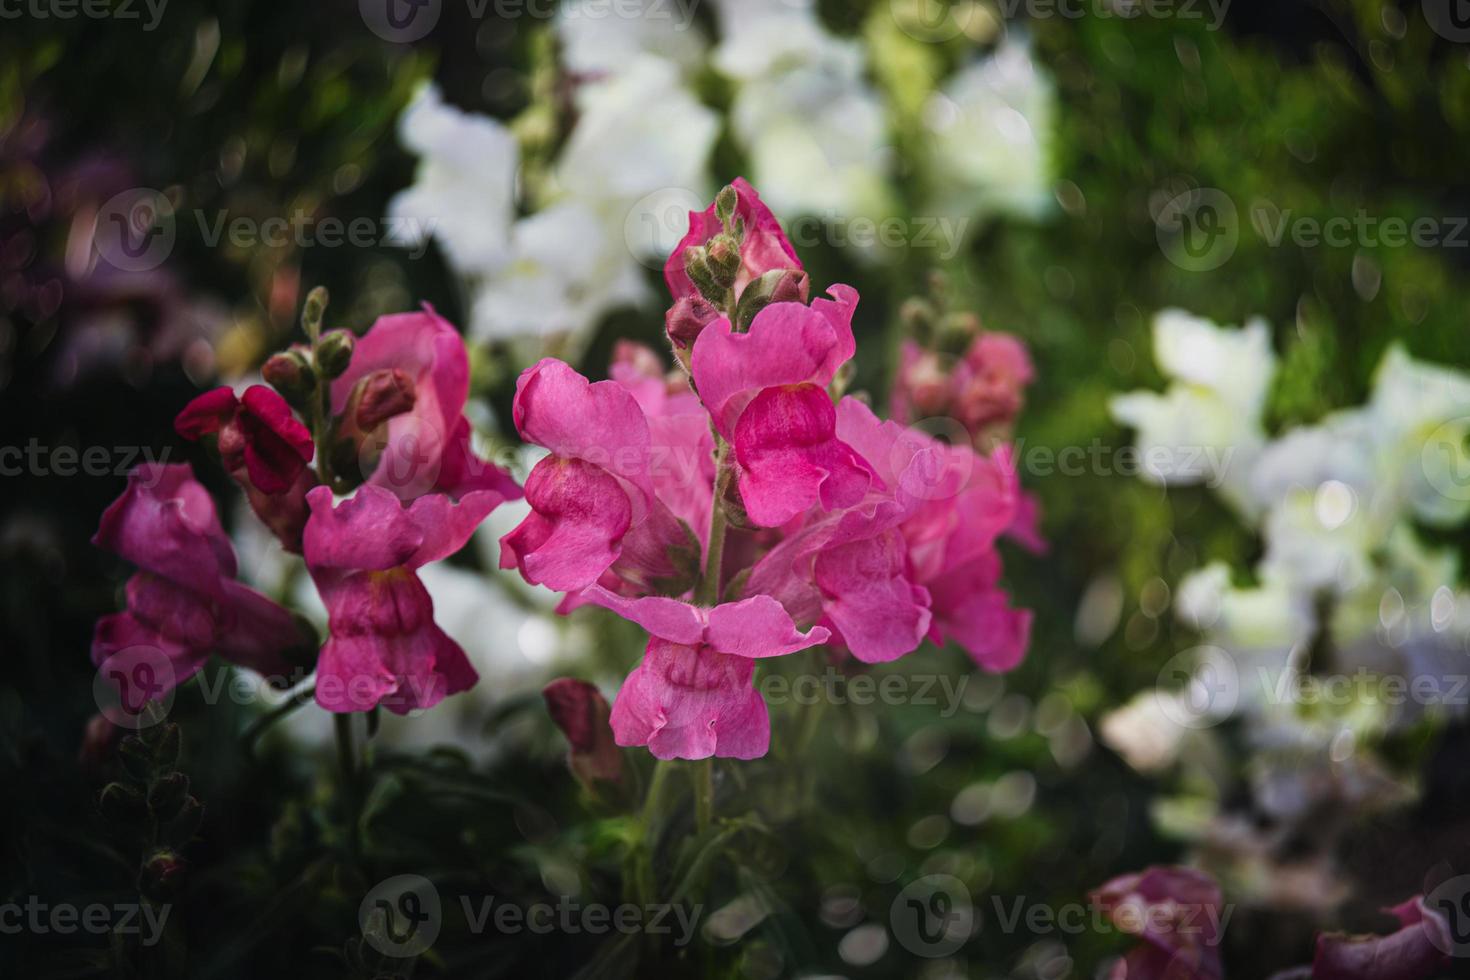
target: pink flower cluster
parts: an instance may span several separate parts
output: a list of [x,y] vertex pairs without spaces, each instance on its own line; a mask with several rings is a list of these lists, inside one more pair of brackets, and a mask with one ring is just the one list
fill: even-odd
[[[329,333],[314,353],[303,349],[277,356],[268,372],[327,436],[319,443],[282,393],[260,384],[238,396],[228,387],[201,394],[178,415],[175,428],[188,440],[208,440],[258,516],[287,550],[301,554],[328,610],[330,634],[316,661],[316,701],[331,712],[363,711],[380,705],[398,713],[426,707],[473,685],[478,677],[461,648],[434,624],[432,601],[414,570],[458,551],[491,509],[522,493],[506,472],[474,456],[463,410],[469,387],[468,355],[456,330],[427,307],[424,312],[383,317],[358,341]],[[148,664],[154,688],[170,688],[196,673],[211,653],[270,677],[286,677],[296,665],[284,655],[308,639],[280,605],[235,581],[235,555],[208,494],[186,465],[135,469],[124,495],[105,512],[94,542],[140,567],[127,588],[128,610],[98,621],[91,656],[104,675],[125,680],[139,664]],[[356,493],[338,503],[333,490]],[[321,447],[331,459],[312,461]]]
[[[1001,587],[1000,535],[1035,530],[1005,446],[985,453],[879,419],[862,400],[840,396],[840,373],[853,357],[857,290],[840,284],[808,302],[807,276],[773,215],[742,180],[704,212],[691,214],[690,230],[665,272],[673,303],[665,322],[682,372],[669,376],[652,350],[619,343],[608,380],[592,382],[558,359],[542,359],[517,379],[512,420],[523,438],[548,450],[523,487],[531,513],[501,541],[501,566],[566,595],[561,610],[599,605],[643,627],[650,634],[643,659],[622,686],[609,715],[618,745],[647,747],[657,758],[758,757],[769,748],[768,709],[753,686],[754,662],[828,643],[869,664],[897,659],[929,641],[955,640],[987,671],[1013,668],[1027,649],[1031,613],[1013,608]],[[476,675],[460,647],[434,624],[432,602],[415,570],[459,550],[491,509],[523,492],[502,470],[474,456],[463,411],[468,392],[468,355],[455,328],[429,310],[382,318],[360,340],[336,331],[271,359],[264,374],[274,387],[208,391],[178,415],[179,434],[211,444],[254,510],[287,550],[301,553],[328,611],[330,632],[317,661],[316,700],[331,712],[424,708],[475,683]],[[184,466],[135,480],[106,516],[95,541],[138,565],[127,612],[99,622],[92,655],[100,663],[129,643],[156,646],[185,678],[213,651],[262,673],[285,668],[279,652],[300,643],[294,622],[280,606],[234,582],[235,560],[206,493]],[[553,700],[562,718],[594,725],[585,690],[566,688]]]
[[691,213],[690,230],[664,272],[674,302],[665,323],[687,377],[666,378],[653,352],[623,344],[607,381],[592,382],[561,361],[547,358],[524,372],[518,381],[512,416],[522,437],[549,450],[526,481],[530,515],[502,540],[501,565],[568,595],[562,609],[598,604],[643,627],[650,634],[644,657],[615,698],[610,721],[619,745],[647,746],[657,758],[759,757],[769,748],[768,709],[752,685],[754,661],[828,643],[870,663],[895,660],[930,640],[954,639],[986,670],[1003,671],[1018,664],[1028,644],[1031,613],[1013,608],[1001,588],[997,538],[1024,518],[1016,475],[1004,448],[988,455],[880,419],[854,397],[832,398],[833,381],[856,352],[852,321],[859,294],[843,284],[806,303],[806,276],[774,217],[749,185],[739,181],[704,213]]

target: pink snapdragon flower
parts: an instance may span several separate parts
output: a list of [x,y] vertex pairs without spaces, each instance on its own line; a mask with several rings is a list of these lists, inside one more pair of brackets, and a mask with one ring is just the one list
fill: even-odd
[[[127,610],[100,618],[95,627],[91,651],[93,663],[100,668],[115,656],[127,661],[119,685],[127,682],[133,662],[147,664],[158,694],[194,676],[215,651],[228,661],[270,677],[285,677],[293,667],[287,655],[303,646],[305,638],[287,610],[236,580],[236,555],[219,521],[213,501],[186,464],[147,464],[132,469],[125,491],[103,514],[92,544],[117,554],[139,568],[126,585]],[[160,658],[166,659],[166,677],[157,676]]]
[[226,469],[232,472],[243,468],[250,484],[266,494],[279,494],[290,487],[313,457],[313,442],[310,432],[294,415],[285,400],[268,386],[253,385],[238,399],[230,387],[220,387],[196,397],[176,418],[175,427],[181,436],[195,441],[206,435],[217,435],[220,454]]
[[407,502],[429,492],[444,492],[457,499],[473,491],[491,491],[506,499],[518,499],[521,491],[508,474],[498,466],[475,455],[471,446],[471,427],[463,413],[469,390],[469,361],[464,342],[453,326],[425,303],[423,311],[382,316],[356,341],[348,369],[330,385],[332,413],[342,414],[359,384],[383,372],[402,372],[412,392],[412,407],[387,419],[387,440],[382,452],[362,459],[366,483],[387,488]]
[[1311,972],[1312,980],[1428,980],[1450,974],[1451,952],[1462,948],[1450,930],[1450,923],[1443,911],[1427,907],[1422,896],[1416,896],[1383,911],[1398,920],[1399,930],[1384,936],[1351,936],[1338,933],[1318,934]]
[[583,594],[587,601],[609,609],[646,629],[650,635],[643,661],[625,680],[612,709],[611,724],[619,746],[647,746],[655,758],[699,759],[714,756],[748,759],[763,756],[769,748],[770,727],[767,706],[752,684],[755,659],[786,655],[827,641],[828,631],[819,626],[801,634],[779,602],[766,595],[705,608],[662,596],[628,599],[594,585]]
[[1223,927],[1223,901],[1219,885],[1207,874],[1187,867],[1156,866],[1139,873],[1120,876],[1105,883],[1092,894],[1092,902],[1104,911],[1118,930],[1140,937],[1144,941],[1130,951],[1109,976],[1112,980],[1222,980],[1222,969],[1219,946]]
[[819,501],[828,510],[850,506],[858,501],[869,485],[872,469],[835,435],[836,413],[825,388],[856,350],[850,322],[859,297],[853,288],[837,284],[830,289],[833,299],[818,298],[809,306],[794,302],[770,303],[755,316],[748,333],[734,333],[727,319],[718,319],[703,332],[692,350],[691,369],[695,387],[720,435],[733,446],[740,495],[748,516],[756,524],[773,528],[785,523]]
[[444,493],[427,494],[405,505],[387,488],[366,484],[351,498],[334,505],[331,490],[320,486],[307,494],[311,515],[304,532],[306,565],[328,610],[330,635],[321,652],[317,670],[316,701],[332,712],[366,711],[380,704],[397,714],[432,706],[447,696],[470,688],[478,678],[461,647],[433,622],[433,601],[415,571],[424,565],[450,556],[464,545],[479,524],[504,498],[495,491],[469,491],[456,502]]
[[[697,564],[701,544],[694,531],[657,496],[654,474],[654,442],[649,420],[631,389],[618,381],[590,382],[561,361],[546,358],[520,375],[512,413],[521,436],[551,451],[531,471],[524,490],[533,512],[501,540],[501,568],[519,568],[527,581],[569,593],[594,583],[609,572],[641,589],[679,574],[679,565]],[[699,432],[685,421],[680,432],[697,443]]]
[[[769,271],[787,269],[799,272],[804,268],[774,215],[761,200],[756,190],[742,178],[736,178],[732,185],[737,195],[735,215],[744,225],[744,235],[740,248],[740,268],[733,288],[737,297],[749,283]],[[721,232],[722,224],[716,212],[716,204],[712,203],[704,212],[689,212],[689,230],[672,252],[664,267],[665,281],[676,305],[683,300],[701,301],[700,293],[685,269],[685,251],[691,247],[704,245]]]
[[991,432],[1008,429],[1023,407],[1025,390],[1035,378],[1035,371],[1025,344],[1013,335],[996,332],[983,332],[975,336],[960,359],[947,371],[940,354],[907,339],[901,348],[898,374],[891,394],[890,415],[896,421],[906,424],[926,417],[947,416],[956,420],[978,441]]
[[299,554],[302,529],[307,518],[305,493],[319,481],[308,466],[313,456],[313,441],[309,430],[295,417],[286,401],[270,387],[254,384],[238,398],[229,387],[219,387],[196,397],[175,417],[175,430],[184,438],[195,441],[214,435],[223,466],[245,493],[251,508],[288,551]]
[[986,671],[1005,671],[1019,663],[1029,642],[1031,613],[1013,609],[998,584],[1001,562],[994,548],[997,536],[1013,523],[1018,498],[1015,474],[1003,449],[984,457],[967,446],[948,446],[922,432],[879,420],[861,401],[845,397],[837,407],[836,436],[855,449],[875,472],[873,482],[863,499],[852,507],[825,514],[814,509],[803,525],[771,550],[753,569],[747,588],[777,596],[801,620],[819,622],[831,629],[838,641],[865,663],[885,662],[908,654],[927,637],[937,643],[953,637]]

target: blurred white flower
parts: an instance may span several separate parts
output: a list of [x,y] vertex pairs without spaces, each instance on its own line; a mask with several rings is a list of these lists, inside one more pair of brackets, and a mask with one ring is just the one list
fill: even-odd
[[580,334],[589,330],[605,313],[619,306],[639,303],[648,293],[641,269],[627,247],[620,228],[612,229],[605,217],[586,203],[570,199],[517,221],[513,229],[511,259],[500,273],[484,281],[474,295],[470,334],[480,340],[504,339],[521,335]]
[[572,73],[587,75],[617,72],[641,54],[653,54],[676,64],[686,72],[694,70],[705,54],[705,39],[694,19],[696,5],[659,0],[623,0],[610,4],[603,0],[567,0],[559,5],[555,31],[561,44],[561,60]]
[[1174,308],[1157,313],[1153,323],[1154,355],[1160,369],[1172,382],[1164,394],[1142,391],[1114,397],[1108,405],[1114,420],[1137,429],[1136,440],[1145,480],[1166,485],[1205,484],[1216,489],[1247,518],[1259,510],[1248,489],[1253,464],[1266,442],[1262,421],[1266,394],[1277,365],[1266,323],[1255,319],[1243,329],[1223,328],[1210,321]]
[[1103,743],[1122,756],[1129,765],[1140,773],[1153,773],[1172,765],[1178,757],[1181,743],[1191,731],[1174,720],[1188,715],[1188,710],[1182,703],[1182,696],[1177,693],[1154,690],[1146,690],[1136,695],[1126,704],[1105,714],[1101,719],[1099,733]]
[[582,201],[611,205],[620,228],[627,209],[619,207],[662,188],[686,188],[699,193],[705,189],[705,166],[718,131],[718,117],[682,86],[676,65],[661,58],[641,54],[604,79],[580,85],[576,91],[577,121],[554,168],[560,193]]
[[480,276],[490,274],[501,266],[509,254],[511,224],[515,216],[515,184],[519,153],[517,143],[508,128],[493,118],[466,113],[444,103],[438,89],[431,84],[421,88],[400,119],[399,132],[404,145],[419,155],[420,160],[414,184],[394,197],[389,205],[390,234],[394,243],[408,247],[419,245],[430,236],[437,239],[457,274]]
[[1053,134],[1057,110],[1054,86],[1035,63],[1025,42],[1006,41],[989,56],[960,70],[931,96],[925,108],[925,120],[932,137],[935,179],[938,185],[937,206],[950,216],[967,217],[980,213],[1006,213],[1035,219],[1051,208]]
[[785,68],[825,62],[845,76],[856,77],[862,70],[863,57],[861,49],[854,43],[845,43],[832,36],[821,24],[810,0],[716,0],[721,31],[721,42],[714,52],[712,61],[715,68],[728,77],[743,82],[766,77]]

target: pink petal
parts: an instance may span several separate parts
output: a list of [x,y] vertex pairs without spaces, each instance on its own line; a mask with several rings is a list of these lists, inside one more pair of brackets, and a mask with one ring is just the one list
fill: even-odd
[[680,600],[657,596],[634,598],[620,596],[597,584],[582,591],[582,599],[610,610],[645,629],[654,637],[673,643],[693,647],[703,642],[705,634],[705,618],[700,609]]
[[871,482],[871,471],[852,449],[835,437],[835,411],[824,391],[810,384],[791,387],[768,388],[760,393],[742,413],[734,434],[735,457],[740,466],[739,489],[747,514],[756,525],[771,527],[782,525],[820,500],[827,510],[852,506],[860,500]]
[[501,568],[519,567],[528,582],[545,585],[557,591],[573,591],[594,583],[620,555],[621,543],[633,520],[633,506],[624,485],[603,469],[579,459],[548,456],[539,462],[528,477],[524,491],[534,511],[516,528],[501,539]]
[[217,433],[224,425],[233,420],[238,410],[238,401],[232,389],[223,385],[195,397],[175,418],[174,427],[180,436],[191,441],[196,441],[204,436]]
[[907,577],[901,536],[891,531],[875,537],[823,550],[816,556],[814,578],[824,597],[823,610],[857,659],[870,663],[891,661],[916,649],[930,628],[931,617],[926,590],[914,586]]
[[289,406],[279,394],[264,385],[255,385],[248,388],[242,399],[243,409],[237,419],[245,436],[245,460],[251,483],[263,492],[271,494],[283,492],[293,484],[314,453],[311,432],[293,415]]
[[747,658],[762,658],[782,656],[827,642],[830,638],[829,630],[814,626],[806,635],[799,632],[791,617],[778,601],[768,595],[758,595],[741,601],[719,605],[708,611],[707,642],[710,648],[720,653]]
[[[761,390],[772,386],[809,384],[824,388],[851,354],[851,330],[838,314],[848,306],[845,302],[834,304],[819,300],[810,307],[794,302],[771,303],[757,314],[748,333],[734,334],[727,319],[716,320],[701,333],[692,350],[691,369],[697,392],[712,415],[717,430],[729,441],[742,411]],[[855,303],[857,294],[841,286],[832,288],[834,293]]]
[[384,571],[322,576],[317,581],[328,609],[331,635],[322,650],[317,669],[316,699],[323,708],[336,712],[365,711],[379,704],[398,714],[435,705],[446,696],[468,689],[478,678],[461,648],[434,623],[432,599],[416,575],[403,567]]
[[991,556],[988,560],[974,562],[957,568],[945,576],[929,584],[936,625],[941,636],[953,637],[984,670],[995,672],[1010,670],[1021,662],[1029,645],[1032,614],[1029,610],[1011,608],[1007,595],[993,585],[999,569],[999,560]]
[[233,548],[220,523],[213,501],[204,487],[195,480],[188,464],[144,464],[131,470],[125,492],[104,511],[91,543],[114,553],[137,566],[178,582],[198,582],[204,589],[222,577],[232,578],[237,570]]
[[404,565],[425,543],[425,529],[411,519],[397,496],[382,487],[365,484],[354,496],[334,505],[332,491],[324,486],[315,487],[306,496],[311,513],[303,534],[305,560],[313,575],[324,569],[354,570],[385,570]]
[[650,433],[644,413],[630,392],[615,380],[592,383],[561,361],[547,357],[522,373],[518,380],[512,415],[518,430],[524,438],[548,449],[554,456],[585,460],[630,483],[642,493],[635,516],[641,519],[642,511],[654,495],[649,472]]
[[701,759],[712,755],[749,759],[765,754],[769,744],[769,718],[764,703],[751,685],[754,665],[751,660],[655,639],[651,639],[642,662],[626,679],[614,702],[611,721],[618,745],[626,746],[646,745],[656,758]]
[[331,397],[334,414],[342,412],[356,383],[374,371],[398,369],[414,380],[414,408],[389,420],[387,445],[368,482],[388,488],[407,501],[438,488],[457,496],[474,489],[493,489],[511,497],[498,469],[469,455],[467,426],[460,425],[469,387],[469,356],[457,330],[425,303],[423,311],[381,317],[357,340],[348,370],[332,383]]

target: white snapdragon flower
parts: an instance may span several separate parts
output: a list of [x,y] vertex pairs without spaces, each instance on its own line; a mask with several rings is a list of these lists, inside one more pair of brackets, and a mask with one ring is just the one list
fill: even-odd
[[1242,329],[1222,328],[1208,320],[1172,308],[1156,315],[1153,325],[1153,346],[1159,369],[1173,382],[1163,395],[1142,390],[1113,398],[1108,406],[1115,421],[1134,427],[1144,475],[1151,482],[1168,485],[1204,484],[1214,487],[1244,515],[1253,516],[1258,509],[1248,490],[1252,464],[1266,443],[1262,422],[1266,393],[1277,366],[1266,323],[1255,319]]
[[978,213],[1005,213],[1036,219],[1051,208],[1053,135],[1057,108],[1054,85],[1034,61],[1025,42],[1006,41],[990,56],[961,69],[931,96],[925,108],[925,120],[930,133],[938,193],[937,206],[947,214],[965,219]]
[[695,69],[705,54],[705,38],[694,20],[698,0],[567,0],[559,6],[556,31],[561,47],[561,61],[571,72],[582,75],[614,74],[643,54],[652,54],[676,64],[686,73]]
[[579,201],[567,200],[519,220],[512,230],[511,259],[500,273],[484,281],[474,295],[470,334],[479,340],[501,340],[524,335],[580,334],[590,329],[608,310],[641,302],[648,295],[641,268],[626,245],[622,231],[595,208]]
[[440,244],[451,266],[461,275],[485,276],[499,269],[509,256],[510,228],[515,216],[515,185],[519,154],[516,140],[507,127],[493,118],[464,112],[445,104],[437,88],[428,84],[419,91],[399,120],[401,142],[421,157],[414,185],[396,195],[389,204],[390,237],[396,244],[416,247],[432,235]]

